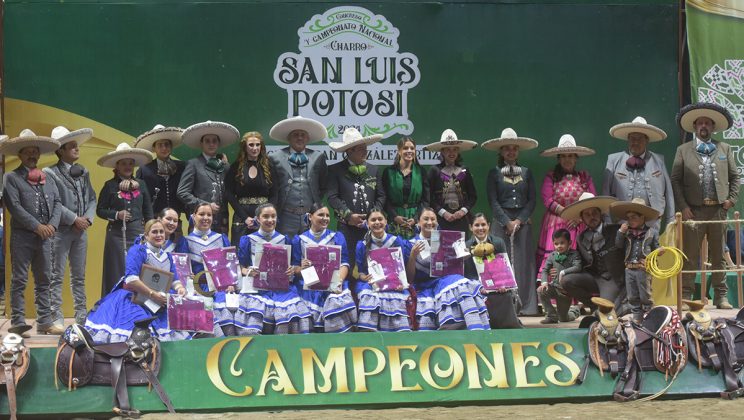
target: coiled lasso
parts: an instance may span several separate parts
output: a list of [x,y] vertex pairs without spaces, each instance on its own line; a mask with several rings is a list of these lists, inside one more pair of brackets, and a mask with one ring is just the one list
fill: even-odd
[[[684,260],[687,260],[686,255],[679,249],[675,247],[659,247],[646,256],[646,271],[654,277],[658,279],[667,279],[675,277],[682,271]],[[658,257],[665,253],[671,253],[674,259],[670,268],[664,269],[660,268],[658,264]]]

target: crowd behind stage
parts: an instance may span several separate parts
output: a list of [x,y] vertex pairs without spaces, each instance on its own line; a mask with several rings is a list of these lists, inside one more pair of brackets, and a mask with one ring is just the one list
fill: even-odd
[[[592,295],[612,301],[620,315],[630,314],[637,323],[653,305],[645,258],[658,247],[659,232],[678,210],[685,220],[724,220],[738,198],[739,177],[730,146],[710,137],[732,126],[731,113],[717,104],[699,103],[684,106],[677,115],[677,124],[693,138],[678,147],[670,173],[662,156],[648,150],[648,143],[665,140],[667,134],[641,117],[610,127],[610,135],[618,139],[617,152],[608,156],[599,193],[590,174],[580,169],[579,158],[596,153],[567,134],[540,153],[556,165],[543,179],[539,197],[532,169],[519,164],[520,154],[539,147],[537,141],[506,127],[499,137],[481,143],[460,139],[452,129],[445,130],[438,141],[423,147],[440,154],[441,163],[426,169],[417,162],[415,139],[401,137],[393,164],[383,168],[366,163],[367,148],[383,137],[346,128],[342,140],[328,145],[345,159],[328,167],[323,153],[306,146],[328,137],[323,123],[298,116],[275,123],[268,136],[288,146],[267,154],[262,134],[251,130],[242,136],[230,123],[206,121],[184,129],[159,125],[139,136],[133,146],[124,143],[98,159],[98,166],[113,168],[114,175],[96,195],[87,169],[79,164],[80,146],[93,136],[92,130],[56,127],[48,138],[24,129],[18,138],[0,138],[0,154],[18,156],[21,164],[4,176],[4,202],[10,213],[11,299],[11,332],[27,334],[24,294],[30,267],[33,271],[39,334],[63,334],[62,281],[69,265],[76,323],[84,324],[97,342],[124,341],[138,319],[154,316],[153,331],[161,340],[194,338],[193,332],[168,329],[166,294],[151,288],[140,277],[144,264],[175,274],[170,293],[187,297],[195,292],[192,278],[178,278],[173,253],[186,254],[193,274],[204,270],[203,252],[235,245],[242,275],[259,278],[256,256],[278,244],[292,247],[286,286],[246,293],[238,286],[214,293],[213,336],[323,332],[520,328],[519,315],[537,315],[542,304],[545,324],[572,321],[579,315],[575,302],[593,309]],[[685,270],[697,270],[703,235],[707,236],[712,270],[724,268],[726,224],[685,225]],[[101,299],[88,312],[85,293],[86,276],[87,230],[97,217],[107,222],[103,264]],[[314,244],[340,246],[340,283],[324,291],[305,286],[301,271],[313,265],[305,251]],[[432,239],[443,231],[465,231],[467,256],[461,273],[432,277]],[[400,248],[409,287],[379,288],[368,264],[370,252],[384,248]],[[495,165],[487,176],[486,188],[491,217],[473,211],[478,198],[473,175],[463,162],[463,152],[479,147],[494,152]],[[482,281],[484,271],[497,256],[508,254],[517,288],[487,288]],[[723,272],[711,276],[715,306],[730,309]],[[186,162],[171,158],[171,151],[181,143],[202,153]],[[40,154],[56,153],[60,161],[44,169],[36,167]],[[219,150],[239,141],[238,159],[230,163]],[[692,298],[694,275],[683,276],[683,297]],[[533,226],[532,217],[539,200],[545,207],[544,219]],[[135,304],[134,295],[147,297],[150,305]],[[335,232],[328,227],[333,212],[338,222]],[[189,227],[181,226],[181,215],[188,215]],[[539,229],[538,243],[534,244],[533,228]]]

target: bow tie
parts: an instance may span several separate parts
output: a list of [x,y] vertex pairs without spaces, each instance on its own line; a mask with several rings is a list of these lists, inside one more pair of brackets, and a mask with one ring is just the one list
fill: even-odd
[[640,170],[644,169],[646,163],[645,160],[637,156],[632,156],[626,160],[626,166],[630,169],[636,170]]
[[566,254],[556,254],[554,257],[555,262],[559,263],[560,264],[564,263],[566,260],[568,255]]
[[360,176],[366,173],[367,171],[367,167],[363,164],[359,164],[361,165],[350,165],[348,169],[349,172],[355,175]]
[[714,153],[716,149],[716,145],[711,142],[709,143],[702,143],[697,145],[696,149],[699,154],[710,156]]
[[633,237],[637,239],[642,238],[645,234],[646,233],[645,229],[632,229],[632,228],[628,230],[628,234]]
[[36,186],[40,185],[44,185],[46,180],[46,176],[43,171],[42,171],[37,168],[30,169],[26,177],[27,182],[31,185]]
[[83,175],[83,169],[80,165],[76,164],[72,164],[69,170],[69,175],[74,179],[76,179]]
[[224,161],[223,160],[215,157],[213,158],[209,158],[206,165],[207,167],[208,168],[218,173],[222,173],[224,171],[224,167],[225,167]]
[[176,165],[169,157],[164,161],[157,158],[157,169],[158,175],[163,176],[170,176],[174,175],[177,169]]
[[308,158],[304,152],[300,153],[294,152],[293,151],[288,159],[289,161],[292,165],[301,167],[306,165],[308,162]]

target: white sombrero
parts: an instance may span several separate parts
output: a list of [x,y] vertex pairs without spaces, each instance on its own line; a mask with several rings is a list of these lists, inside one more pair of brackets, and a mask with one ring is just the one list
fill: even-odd
[[595,154],[595,150],[582,146],[577,146],[576,142],[573,136],[569,134],[563,134],[559,140],[558,146],[556,147],[545,150],[540,155],[545,157],[554,156],[561,154],[575,154],[579,156],[587,156]]
[[628,212],[634,212],[640,214],[645,217],[646,221],[650,221],[658,219],[661,216],[659,211],[647,205],[645,199],[637,197],[630,201],[617,201],[610,204],[609,211],[611,215],[617,219],[624,220]]
[[487,150],[500,151],[501,147],[509,145],[513,145],[518,146],[520,150],[528,150],[538,147],[538,143],[535,139],[524,137],[519,137],[515,131],[511,128],[505,128],[502,132],[500,137],[488,140],[483,143],[481,147]]
[[310,143],[321,141],[329,135],[324,125],[318,121],[300,116],[296,116],[279,121],[270,129],[269,136],[273,139],[284,143],[288,143],[287,138],[292,131],[298,130],[302,130],[308,133]]
[[715,123],[714,132],[719,132],[727,130],[733,123],[733,119],[729,111],[725,107],[712,103],[701,102],[687,105],[681,109],[677,115],[677,121],[680,127],[687,132],[694,133],[694,122],[701,117],[706,117],[711,119]]
[[364,144],[368,146],[381,140],[383,136],[379,134],[375,134],[368,136],[362,136],[356,128],[352,127],[349,127],[344,130],[342,142],[333,142],[329,143],[330,148],[337,152],[343,152],[358,145]]
[[23,148],[33,146],[39,149],[40,154],[46,154],[56,151],[60,146],[58,141],[50,137],[36,135],[31,129],[23,129],[18,137],[12,138],[5,137],[4,139],[0,139],[0,154],[7,155],[17,155]]
[[655,142],[663,140],[668,136],[662,129],[647,123],[644,117],[638,116],[631,122],[618,124],[610,128],[609,133],[611,136],[622,140],[627,140],[630,133],[640,133],[644,134],[648,137],[650,142]]
[[135,162],[135,166],[142,166],[152,161],[153,160],[151,152],[147,150],[139,148],[132,148],[126,143],[120,143],[114,151],[109,152],[105,155],[99,158],[97,162],[98,165],[104,167],[114,168],[119,160],[126,159],[133,159]]
[[238,141],[240,137],[239,131],[232,125],[227,123],[214,121],[207,121],[198,123],[192,125],[183,131],[181,138],[182,142],[189,147],[196,149],[201,150],[201,140],[203,136],[211,134],[219,136],[220,142],[220,147],[228,146]]
[[78,146],[89,140],[93,137],[93,130],[89,128],[82,128],[71,132],[65,126],[56,126],[51,133],[51,137],[59,142],[61,147],[70,142],[76,142]]
[[585,191],[576,202],[564,208],[560,215],[560,217],[566,220],[578,220],[582,211],[591,208],[599,208],[603,214],[608,212],[609,206],[618,200],[614,197],[608,196],[594,196],[594,194]]
[[442,133],[439,141],[422,147],[427,150],[437,152],[446,147],[457,147],[461,151],[471,150],[477,146],[477,142],[468,140],[459,139],[454,131],[450,129],[445,129]]
[[154,128],[140,135],[135,141],[134,146],[140,148],[148,150],[152,150],[155,143],[160,140],[168,140],[171,142],[172,148],[174,148],[181,144],[181,138],[184,131],[181,127],[165,127],[158,123]]

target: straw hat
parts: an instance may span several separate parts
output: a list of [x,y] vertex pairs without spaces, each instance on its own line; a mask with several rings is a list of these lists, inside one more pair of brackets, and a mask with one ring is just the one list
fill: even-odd
[[577,146],[576,142],[573,136],[569,134],[563,134],[559,140],[558,146],[543,151],[540,155],[545,157],[556,156],[560,154],[575,154],[579,156],[589,156],[595,154],[595,150],[581,146]]
[[356,128],[352,127],[349,127],[344,130],[342,142],[333,142],[329,143],[330,148],[337,152],[343,152],[358,145],[364,144],[368,146],[381,140],[383,136],[379,134],[375,134],[368,136],[362,136]]
[[733,123],[733,119],[729,111],[722,106],[712,103],[701,102],[687,105],[681,108],[676,118],[680,127],[687,132],[694,133],[694,122],[701,117],[707,117],[715,122],[714,132],[719,132],[727,130]]
[[473,149],[478,145],[475,141],[459,139],[454,131],[450,129],[445,129],[442,133],[438,142],[432,143],[423,147],[424,149],[435,152],[441,151],[444,147],[457,147],[461,152]]
[[161,124],[157,124],[150,130],[140,135],[136,140],[133,147],[149,150],[153,150],[154,144],[160,140],[170,140],[173,149],[181,144],[181,138],[184,131],[181,127],[165,127]]
[[38,147],[40,154],[44,154],[51,153],[57,150],[60,146],[58,141],[50,137],[36,135],[31,129],[23,129],[19,136],[14,138],[9,138],[6,136],[0,140],[0,154],[7,155],[17,155],[22,148],[33,146]]
[[78,146],[89,140],[93,137],[93,130],[89,128],[82,128],[71,132],[65,126],[56,126],[51,133],[51,137],[59,142],[61,147],[70,142],[76,142]]
[[114,168],[119,160],[126,159],[133,159],[135,162],[135,166],[142,166],[152,161],[152,155],[150,151],[139,148],[132,148],[126,143],[120,143],[114,151],[109,152],[105,155],[99,158],[97,162],[98,165],[104,167]]
[[528,150],[538,147],[538,142],[531,138],[517,136],[517,133],[511,128],[505,128],[502,132],[500,137],[488,140],[483,143],[481,147],[487,150],[500,151],[501,147],[509,145],[514,145],[518,146],[520,150]]
[[310,143],[321,141],[329,135],[324,125],[318,121],[300,116],[295,116],[278,122],[270,129],[269,136],[273,139],[284,143],[288,143],[288,137],[291,132],[297,130],[302,130],[308,133]]
[[227,123],[214,121],[207,121],[198,123],[192,125],[183,131],[181,138],[182,142],[189,147],[196,149],[201,150],[201,140],[203,136],[211,134],[219,136],[220,142],[220,147],[226,147],[238,141],[240,137],[238,130],[232,125]]
[[658,219],[660,215],[659,211],[649,206],[647,206],[645,200],[641,198],[635,198],[630,201],[618,201],[610,204],[610,214],[616,218],[621,220],[625,219],[628,212],[633,212],[643,215],[647,221],[655,220]]
[[661,129],[655,126],[648,124],[644,117],[638,116],[631,122],[618,124],[610,128],[609,133],[611,136],[622,140],[627,140],[630,133],[641,133],[647,135],[650,142],[655,142],[663,140],[667,137],[667,134]]
[[560,215],[560,217],[566,220],[578,220],[582,211],[591,208],[599,208],[602,213],[607,213],[611,203],[612,203],[618,200],[614,197],[608,196],[595,196],[591,193],[585,191],[576,202],[564,208]]

